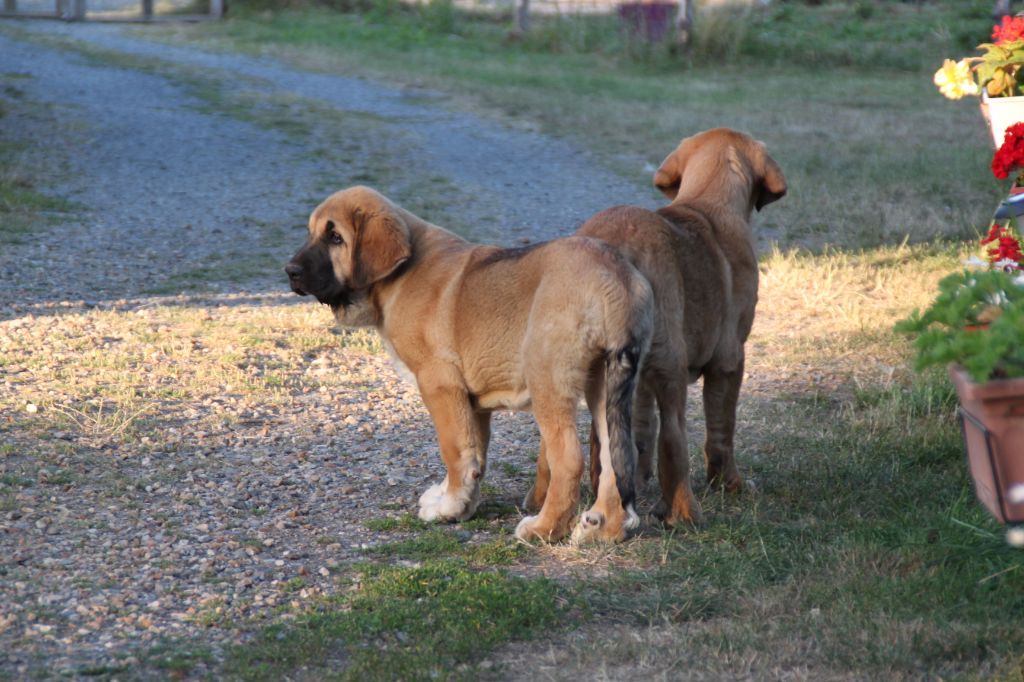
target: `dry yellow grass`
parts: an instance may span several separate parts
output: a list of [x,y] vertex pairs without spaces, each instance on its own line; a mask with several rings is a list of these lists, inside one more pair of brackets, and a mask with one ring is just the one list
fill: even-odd
[[776,250],[763,260],[758,309],[749,351],[750,371],[785,383],[787,378],[794,382],[792,388],[804,388],[807,380],[832,387],[841,384],[885,386],[908,378],[908,344],[891,330],[894,324],[914,309],[926,306],[934,297],[938,280],[959,266],[955,249],[903,245],[854,253],[831,251],[818,256],[793,251],[785,253]]

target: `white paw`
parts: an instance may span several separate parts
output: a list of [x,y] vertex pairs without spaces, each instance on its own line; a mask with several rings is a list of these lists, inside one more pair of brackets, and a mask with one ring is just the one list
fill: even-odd
[[425,521],[462,521],[468,519],[474,514],[479,503],[479,486],[474,486],[470,489],[463,487],[456,496],[447,493],[447,483],[443,483],[432,486],[420,496],[418,517]]
[[537,518],[537,515],[531,515],[523,518],[517,525],[515,532],[516,538],[524,542],[528,543],[536,539],[536,535],[532,532],[532,527]]
[[573,531],[570,540],[571,544],[576,545],[583,544],[594,539],[594,538],[604,525],[605,521],[604,515],[598,512],[588,510],[582,514]]
[[440,505],[446,489],[446,483],[443,482],[432,486],[425,491],[419,499],[419,511],[418,515],[420,519],[430,522],[440,518]]
[[636,529],[640,524],[640,519],[638,515],[635,511],[633,505],[627,505],[625,510],[626,514],[626,518],[624,522],[624,530],[629,531]]

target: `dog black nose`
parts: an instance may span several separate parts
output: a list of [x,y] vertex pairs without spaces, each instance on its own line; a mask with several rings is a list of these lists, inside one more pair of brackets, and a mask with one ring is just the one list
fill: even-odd
[[285,271],[288,276],[290,280],[294,280],[301,276],[303,270],[302,266],[294,262],[290,262],[285,266]]

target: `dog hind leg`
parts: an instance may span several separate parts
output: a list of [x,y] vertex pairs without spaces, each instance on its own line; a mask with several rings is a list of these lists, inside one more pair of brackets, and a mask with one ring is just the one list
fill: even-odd
[[550,480],[543,504],[538,514],[524,517],[517,526],[515,533],[516,537],[527,542],[537,539],[548,542],[557,541],[566,535],[579,498],[579,483],[583,470],[582,453],[576,429],[576,414],[575,399],[540,397],[534,400],[534,408],[550,473]]
[[713,486],[722,487],[729,492],[741,492],[744,488],[744,480],[740,475],[736,464],[734,452],[734,437],[738,397],[743,377],[744,364],[742,358],[737,368],[731,371],[712,369],[704,371],[703,398],[706,422],[706,436],[704,450],[707,480]]
[[641,344],[632,344],[626,348],[609,354],[605,361],[605,374],[593,380],[587,390],[587,398],[592,414],[592,461],[597,449],[601,467],[596,486],[597,499],[593,507],[582,515],[573,533],[574,544],[594,540],[617,541],[624,539],[626,532],[638,526],[639,519],[634,510],[636,452],[632,437],[631,418],[635,389],[642,353]]
[[634,439],[637,450],[637,464],[635,474],[635,485],[638,490],[645,486],[651,479],[653,472],[653,456],[657,449],[657,442],[660,424],[657,409],[654,389],[642,383],[637,388],[633,414],[633,425]]
[[675,526],[681,523],[698,524],[701,519],[701,508],[693,494],[689,472],[689,458],[685,425],[686,395],[686,382],[674,381],[660,381],[658,385],[657,399],[660,412],[660,432],[658,438],[658,476],[662,497],[654,512],[667,526]]

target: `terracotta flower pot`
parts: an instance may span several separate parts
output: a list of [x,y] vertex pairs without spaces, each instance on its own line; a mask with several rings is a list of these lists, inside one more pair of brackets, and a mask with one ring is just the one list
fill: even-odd
[[957,390],[961,405],[960,412],[970,471],[978,498],[997,520],[1004,523],[1024,523],[1024,500],[1011,501],[1009,491],[1016,486],[1024,484],[1024,378],[996,380],[978,384],[974,382],[962,367],[950,365],[949,374]]

